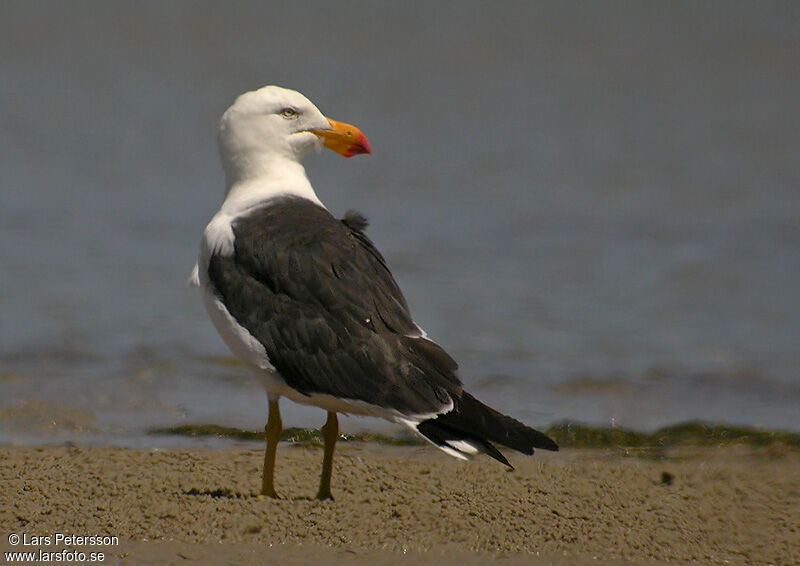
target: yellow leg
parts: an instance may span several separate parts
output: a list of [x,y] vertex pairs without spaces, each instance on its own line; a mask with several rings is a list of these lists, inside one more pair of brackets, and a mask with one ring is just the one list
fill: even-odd
[[265,452],[261,494],[273,498],[279,498],[274,488],[274,474],[276,451],[282,430],[282,423],[277,399],[273,400],[269,399],[268,420],[265,428],[266,448]]
[[336,440],[338,439],[338,421],[336,412],[329,412],[326,423],[321,430],[324,440],[324,457],[319,490],[316,498],[322,500],[328,499],[333,500],[330,489],[330,485],[333,465],[333,458]]

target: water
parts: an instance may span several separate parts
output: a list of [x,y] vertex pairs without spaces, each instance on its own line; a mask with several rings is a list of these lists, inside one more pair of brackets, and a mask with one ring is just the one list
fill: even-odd
[[[153,444],[147,428],[191,422],[259,428],[265,421],[266,400],[255,381],[234,365],[203,311],[197,292],[184,287],[204,225],[222,201],[222,177],[215,149],[215,121],[239,92],[272,83],[299,89],[331,117],[357,124],[371,139],[374,155],[345,161],[330,153],[309,158],[308,172],[321,198],[339,215],[353,206],[371,217],[370,233],[386,256],[420,324],[461,363],[461,376],[473,394],[537,427],[568,419],[646,429],[693,418],[800,431],[800,7],[793,3],[611,4],[516,6],[492,3],[415,4],[385,3],[288,4],[3,2],[0,13],[0,441]],[[286,425],[321,425],[321,411],[283,404]],[[377,427],[376,421],[352,419],[348,428]]]

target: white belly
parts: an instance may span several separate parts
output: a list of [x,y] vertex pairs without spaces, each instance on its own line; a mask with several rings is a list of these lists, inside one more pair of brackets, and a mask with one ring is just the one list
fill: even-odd
[[224,342],[235,356],[243,362],[259,379],[270,397],[281,396],[288,387],[283,379],[270,362],[264,347],[248,330],[239,324],[209,286],[209,282],[203,282],[202,288],[203,302],[211,320]]
[[237,322],[206,282],[203,286],[203,299],[208,314],[223,340],[235,356],[244,362],[259,379],[271,399],[284,396],[300,404],[315,406],[335,412],[384,418],[391,421],[396,421],[397,413],[359,400],[343,399],[325,394],[316,394],[306,395],[290,387],[270,362],[264,347],[249,331]]

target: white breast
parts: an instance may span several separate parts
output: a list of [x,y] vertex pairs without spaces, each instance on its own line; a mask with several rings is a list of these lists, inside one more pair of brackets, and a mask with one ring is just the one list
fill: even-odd
[[255,337],[232,316],[218,295],[208,275],[210,257],[214,254],[229,255],[233,254],[234,248],[233,242],[234,236],[231,224],[233,218],[221,210],[213,218],[204,232],[196,270],[196,281],[201,289],[204,305],[212,322],[225,343],[234,355],[248,366],[260,379],[269,395],[280,395],[286,384],[270,362],[264,347]]

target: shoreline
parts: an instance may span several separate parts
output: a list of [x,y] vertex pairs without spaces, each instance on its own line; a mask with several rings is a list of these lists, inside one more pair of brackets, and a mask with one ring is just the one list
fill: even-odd
[[[541,431],[557,442],[560,448],[588,449],[621,447],[650,449],[665,449],[683,446],[716,446],[743,445],[755,447],[782,445],[787,447],[800,449],[800,432],[764,429],[755,427],[692,420],[662,427],[652,432],[646,432],[620,427],[597,426],[578,422],[565,422],[552,425]],[[149,429],[147,435],[200,438],[213,437],[244,441],[262,442],[264,435],[263,431],[254,431],[213,424],[185,424],[172,427]],[[373,442],[385,445],[400,446],[422,446],[428,444],[423,438],[406,431],[402,431],[396,435],[385,435],[376,433],[342,434],[339,442]],[[281,441],[296,444],[322,444],[322,437],[318,429],[292,427],[284,429],[281,435]]]
[[657,457],[633,449],[568,449],[558,453],[538,452],[533,458],[507,453],[517,470],[510,472],[485,457],[461,463],[428,446],[391,446],[374,443],[346,442],[337,447],[333,484],[334,502],[313,501],[323,451],[311,444],[280,444],[275,482],[283,500],[262,499],[258,494],[263,453],[257,445],[234,446],[217,450],[206,448],[141,450],[106,447],[4,447],[0,467],[0,528],[7,533],[101,535],[119,536],[122,544],[110,549],[108,564],[211,564],[229,562],[256,564],[270,558],[289,564],[333,563],[470,564],[502,556],[505,564],[662,563],[790,563],[800,558],[800,451],[787,446],[676,447],[663,450]]

